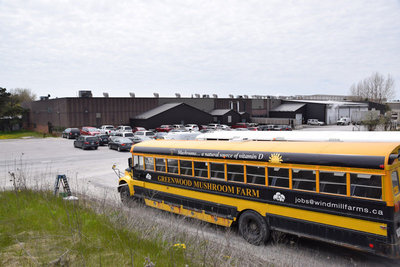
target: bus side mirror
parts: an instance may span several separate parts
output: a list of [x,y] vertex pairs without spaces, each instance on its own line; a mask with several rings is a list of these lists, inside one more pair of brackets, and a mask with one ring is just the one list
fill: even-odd
[[129,167],[133,167],[132,160],[131,156],[129,159],[128,157],[128,165]]

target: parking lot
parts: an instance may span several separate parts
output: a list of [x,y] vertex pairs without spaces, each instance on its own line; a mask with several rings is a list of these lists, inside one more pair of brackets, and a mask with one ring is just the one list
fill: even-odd
[[61,138],[47,138],[43,139],[25,139],[3,140],[0,141],[1,150],[0,155],[0,187],[12,187],[9,172],[24,176],[29,185],[52,186],[54,183],[56,175],[61,174],[66,174],[70,182],[71,188],[80,191],[86,191],[97,194],[104,191],[104,194],[116,195],[117,177],[111,168],[115,162],[122,171],[127,167],[127,163],[130,153],[111,150],[106,146],[101,146],[96,150],[84,150],[72,147],[74,140],[70,140]]

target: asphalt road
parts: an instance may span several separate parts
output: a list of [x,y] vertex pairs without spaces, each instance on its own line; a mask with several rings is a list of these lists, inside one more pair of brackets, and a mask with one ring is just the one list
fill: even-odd
[[16,173],[16,177],[25,177],[28,185],[32,186],[39,185],[42,187],[53,186],[56,176],[60,174],[67,175],[71,188],[74,189],[80,193],[97,194],[102,191],[105,194],[117,195],[116,188],[118,178],[111,168],[114,163],[123,171],[127,166],[130,152],[118,152],[115,150],[111,150],[106,146],[101,146],[96,150],[84,150],[73,147],[73,140],[69,140],[61,138],[45,138],[47,139],[0,140],[0,187],[8,187],[12,186],[11,177],[8,172]]
[[[46,188],[52,189],[57,174],[66,174],[73,192],[85,193],[92,196],[109,201],[120,201],[116,188],[118,179],[111,166],[116,163],[123,171],[126,167],[130,153],[110,150],[105,146],[95,150],[82,150],[73,147],[73,140],[58,138],[40,139],[0,140],[0,188],[12,188],[10,172],[15,173],[16,177],[26,179],[26,184],[31,187]],[[398,266],[396,261],[313,240],[304,239],[289,235],[283,238],[281,243],[256,247],[247,243],[239,236],[235,234],[230,240],[230,245],[236,249],[245,250],[246,253],[252,253],[255,257],[264,259],[278,266],[319,266],[323,265],[330,266]],[[205,233],[212,240],[219,240],[223,246],[226,241],[221,234],[221,230],[215,231],[210,228]],[[199,229],[193,229],[194,233]]]

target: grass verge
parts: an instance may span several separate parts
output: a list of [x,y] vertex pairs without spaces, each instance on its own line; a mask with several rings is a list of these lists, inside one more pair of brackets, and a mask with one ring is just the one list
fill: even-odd
[[32,137],[39,138],[49,137],[53,136],[49,134],[40,133],[32,131],[24,130],[18,130],[20,131],[1,132],[0,133],[0,139],[18,139],[26,137]]
[[68,202],[54,196],[48,192],[35,192],[28,190],[21,191],[10,191],[0,192],[0,266],[54,265],[69,266],[174,266],[197,265],[191,263],[186,254],[185,248],[181,246],[174,246],[162,240],[156,238],[148,239],[142,239],[140,233],[128,229],[124,226],[126,222],[118,211],[105,214],[95,212],[86,205],[82,205],[77,202]]

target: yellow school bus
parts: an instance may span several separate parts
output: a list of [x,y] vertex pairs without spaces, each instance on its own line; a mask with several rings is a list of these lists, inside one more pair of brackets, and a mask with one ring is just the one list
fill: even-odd
[[244,239],[253,244],[258,245],[267,241],[271,232],[275,230],[348,246],[373,253],[398,258],[400,254],[399,239],[400,235],[399,152],[400,145],[396,143],[361,143],[241,141],[197,141],[155,140],[135,144],[131,150],[132,156],[124,176],[120,178],[118,188],[123,202],[128,202],[132,199],[142,200],[146,205],[212,223],[228,227],[236,225]]

